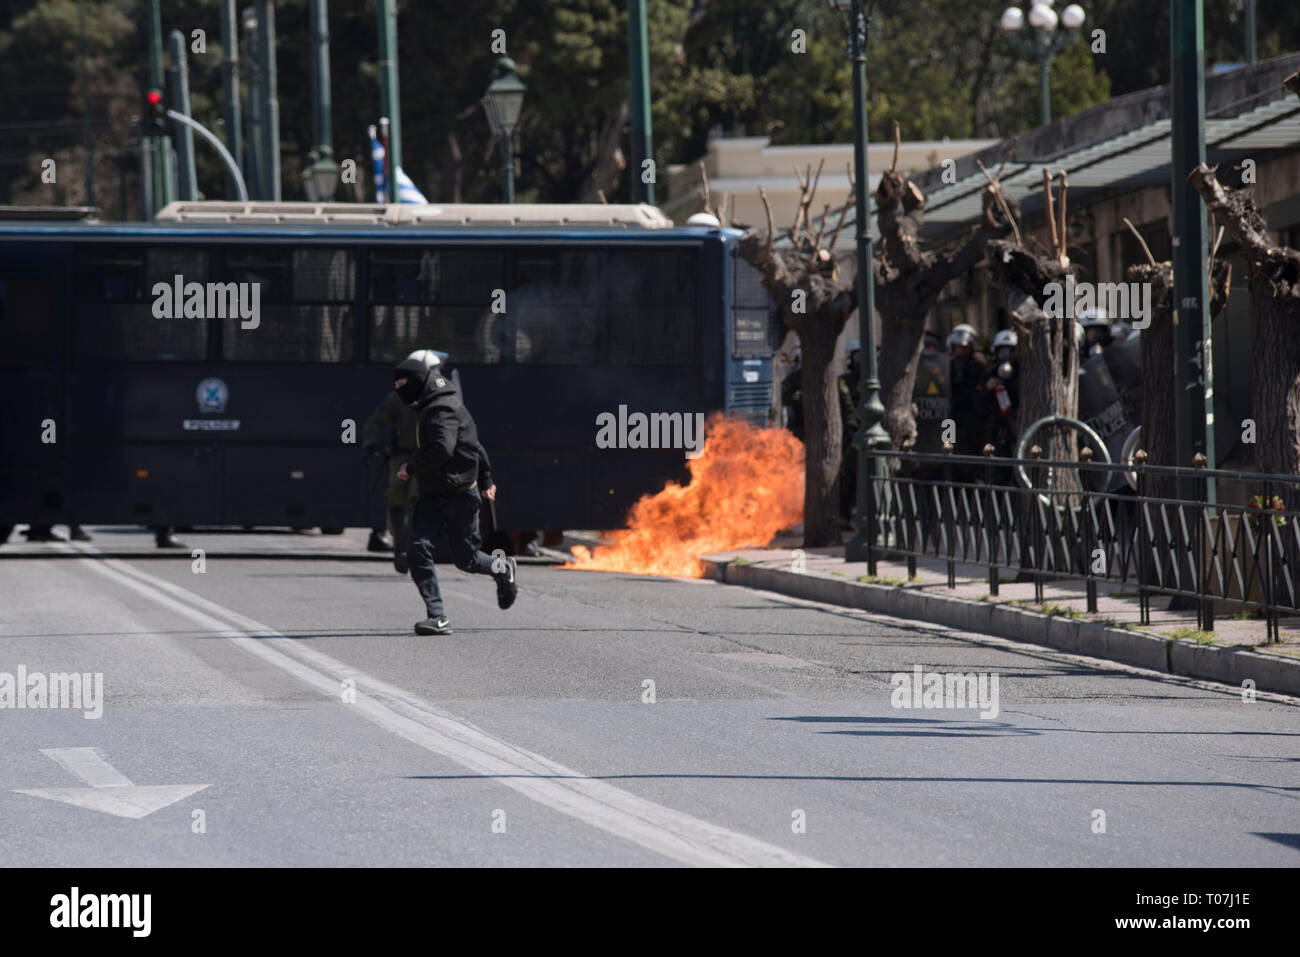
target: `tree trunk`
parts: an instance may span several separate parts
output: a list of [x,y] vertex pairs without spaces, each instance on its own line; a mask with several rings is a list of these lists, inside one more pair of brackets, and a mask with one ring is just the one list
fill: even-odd
[[[1128,268],[1128,282],[1152,283],[1150,326],[1140,332],[1143,398],[1140,447],[1148,456],[1148,465],[1192,467],[1193,462],[1176,462],[1175,403],[1180,400],[1173,387],[1174,327],[1172,318],[1173,288],[1172,263],[1138,264]],[[1217,260],[1213,263],[1211,279],[1211,316],[1217,316],[1226,305],[1229,291],[1231,270],[1228,262]],[[1175,497],[1177,484],[1172,476],[1150,476],[1144,490],[1151,497],[1171,498]]]
[[886,409],[882,424],[890,436],[895,449],[902,448],[905,443],[915,441],[917,436],[913,402],[917,366],[922,350],[926,314],[914,315],[895,315],[888,318],[882,317],[882,339],[879,363],[882,402]]
[[[1031,253],[1021,246],[1005,241],[990,242],[992,270],[999,281],[1012,325],[1020,336],[1020,405],[1019,418],[1022,435],[1036,420],[1055,415],[1078,418],[1078,353],[1074,318],[1064,315],[1050,316],[1044,311],[1049,283],[1064,283],[1071,270],[1056,259]],[[1043,449],[1043,458],[1077,460],[1077,433],[1073,431],[1042,430],[1032,442]],[[1050,487],[1059,491],[1074,491],[1078,488],[1075,469],[1056,469],[1051,472]]]
[[[1266,225],[1248,190],[1226,191],[1206,164],[1200,164],[1188,178],[1204,199],[1209,210],[1237,242],[1250,267],[1250,291],[1257,315],[1257,331],[1254,351],[1252,405],[1256,427],[1256,466],[1262,471],[1276,471],[1291,475],[1300,474],[1300,252],[1272,244]],[[1288,507],[1300,507],[1300,494],[1293,493]]]
[[989,240],[1006,235],[1012,229],[989,187],[984,194],[984,215],[982,221],[961,246],[944,254],[921,250],[918,234],[923,225],[926,197],[914,183],[907,181],[896,171],[897,151],[894,165],[883,174],[877,189],[877,222],[881,237],[878,262],[874,264],[877,310],[881,318],[881,353],[879,367],[885,416],[882,422],[896,449],[916,439],[916,424],[912,406],[917,364],[922,351],[926,318],[948,283],[979,263],[985,256]]
[[842,427],[836,377],[833,373],[839,330],[829,323],[817,323],[805,327],[799,334],[803,358],[802,375],[805,458],[805,503],[804,508],[805,544],[832,544],[838,541],[838,497],[835,493],[842,457]]
[[[835,490],[842,457],[842,435],[835,365],[837,340],[857,302],[856,287],[837,280],[829,252],[820,246],[821,233],[815,240],[807,236],[798,239],[796,248],[786,253],[777,253],[768,205],[768,232],[750,228],[739,242],[739,254],[762,273],[762,282],[785,325],[798,335],[803,355],[802,385],[804,398],[805,464],[804,547],[821,547],[839,543],[838,502]],[[812,192],[805,186],[802,208],[811,202]]]

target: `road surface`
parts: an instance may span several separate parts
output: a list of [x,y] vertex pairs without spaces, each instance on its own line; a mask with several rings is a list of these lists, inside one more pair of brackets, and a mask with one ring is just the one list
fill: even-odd
[[[201,574],[187,553],[104,558],[96,549],[147,542],[147,533],[102,532],[91,545],[5,546],[0,557],[0,674],[103,673],[102,717],[52,707],[0,709],[0,858],[28,866],[545,865],[1297,866],[1300,851],[1300,702],[1269,695],[1244,703],[1240,690],[1171,679],[1011,642],[706,582],[522,567],[517,606],[499,612],[491,580],[440,570],[454,636],[430,638],[410,633],[422,610],[412,583],[360,549],[364,532],[341,538],[191,534],[189,544],[207,549]],[[998,676],[998,711],[895,707],[894,675],[925,671]]]

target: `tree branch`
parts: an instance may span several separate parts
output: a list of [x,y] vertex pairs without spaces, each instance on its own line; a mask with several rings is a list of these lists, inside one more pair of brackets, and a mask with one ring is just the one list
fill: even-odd
[[1141,246],[1146,256],[1150,266],[1155,267],[1157,264],[1151,251],[1148,245],[1134,224],[1126,216],[1123,221],[1131,231]]

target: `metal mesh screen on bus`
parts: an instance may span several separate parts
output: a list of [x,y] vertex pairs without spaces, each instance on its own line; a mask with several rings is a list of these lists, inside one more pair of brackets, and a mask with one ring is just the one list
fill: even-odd
[[259,326],[253,329],[244,329],[238,317],[223,320],[222,353],[225,359],[236,361],[329,362],[351,362],[354,350],[354,308],[350,305],[277,305],[261,306]]
[[115,361],[196,361],[206,357],[208,323],[204,318],[158,318],[154,317],[155,285],[163,282],[170,293],[179,277],[181,284],[210,280],[210,257],[206,249],[182,245],[159,247],[114,244],[86,246],[78,250],[75,277],[74,352],[79,359]]
[[737,255],[734,259],[732,290],[732,354],[734,358],[759,357],[771,354],[779,345],[780,329],[767,291],[761,284],[761,273]]
[[493,312],[493,301],[498,291],[504,293],[506,258],[500,250],[400,248],[373,251],[369,254],[370,324],[369,360],[375,362],[394,363],[416,349],[434,348],[451,353],[454,362],[470,364],[493,364],[501,361],[504,343],[505,315],[500,304]]
[[356,259],[351,250],[328,248],[233,247],[223,251],[223,280],[257,285],[260,307],[257,325],[248,329],[240,317],[226,318],[222,325],[222,357],[234,361],[329,362],[351,362],[354,354],[355,329]]
[[634,251],[609,253],[605,279],[608,292],[608,361],[612,364],[645,365],[678,365],[690,362],[695,353],[697,288],[696,283],[696,254],[691,251]]
[[395,363],[417,349],[434,348],[448,352],[455,363],[478,364],[494,364],[501,361],[505,317],[485,307],[444,307],[423,305],[378,305],[371,307],[369,357],[372,362]]
[[509,310],[515,321],[515,360],[521,363],[559,365],[584,365],[596,362],[598,345],[601,290],[600,250],[534,251],[520,254],[516,264],[515,285],[509,295]]
[[97,360],[158,361],[197,361],[205,358],[207,351],[207,322],[200,319],[154,318],[151,302],[125,303],[101,302],[97,303],[83,302],[76,306],[75,352],[78,358]]

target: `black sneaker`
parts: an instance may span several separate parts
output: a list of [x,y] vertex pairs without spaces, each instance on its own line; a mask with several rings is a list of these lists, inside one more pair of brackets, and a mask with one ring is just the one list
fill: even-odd
[[372,530],[367,545],[367,552],[380,553],[392,551],[393,546],[392,541],[387,532],[380,533]]
[[70,539],[74,541],[80,541],[84,542],[91,541],[92,537],[86,532],[82,526],[78,525],[74,525],[70,527],[69,534]]
[[396,571],[400,574],[406,574],[408,571],[408,563],[406,549],[399,549],[394,551],[393,560],[393,564]]
[[517,595],[516,573],[517,569],[517,564],[514,558],[506,557],[496,560],[505,562],[506,570],[493,575],[497,585],[498,605],[500,609],[509,609],[513,604]]
[[416,634],[425,635],[447,635],[452,633],[448,619],[444,616],[440,616],[435,618],[429,618],[415,624],[414,629]]

